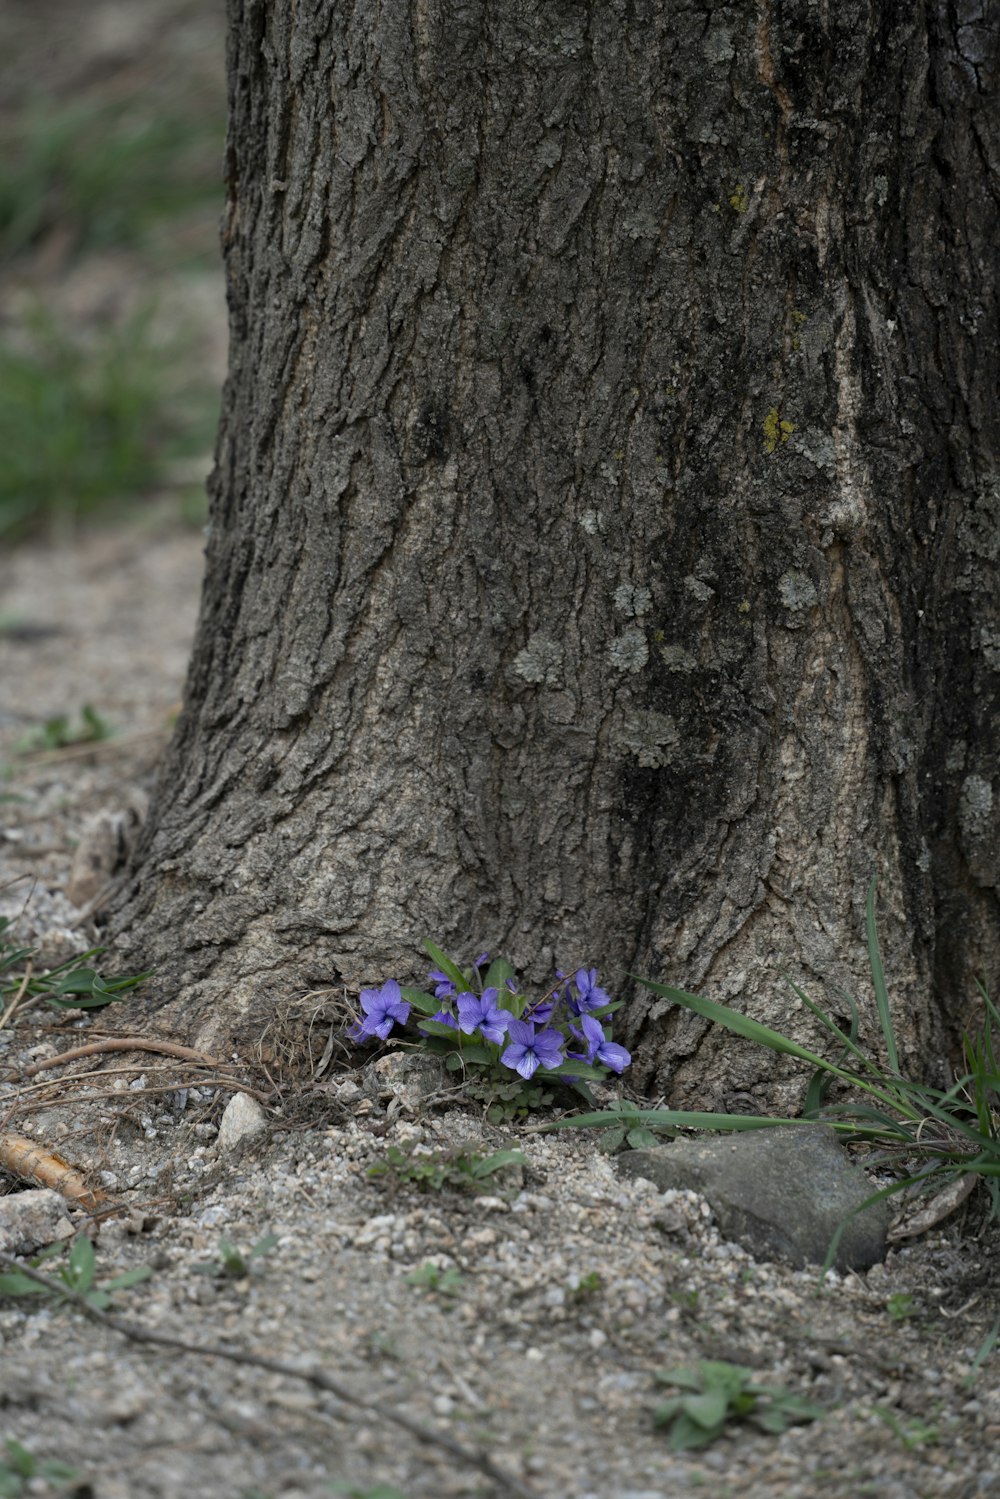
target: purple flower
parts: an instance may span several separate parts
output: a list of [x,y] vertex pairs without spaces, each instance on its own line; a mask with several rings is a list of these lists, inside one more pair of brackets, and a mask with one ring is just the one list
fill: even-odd
[[354,1025],[350,1033],[352,1039],[359,1042],[370,1037],[387,1038],[396,1021],[403,1025],[409,1016],[410,1004],[402,999],[399,984],[394,980],[389,980],[379,989],[363,989],[360,994],[360,1002],[365,1018]]
[[550,1018],[556,1006],[556,998],[549,998],[538,1002],[529,1009],[527,1017],[539,1024],[545,1024]]
[[429,973],[428,978],[436,983],[434,997],[438,999],[450,997],[455,993],[456,985],[443,972],[435,970]]
[[563,1061],[564,1037],[552,1028],[540,1030],[536,1035],[534,1022],[510,1019],[507,1032],[511,1042],[499,1059],[503,1065],[517,1071],[522,1078],[529,1080],[540,1066],[550,1070],[557,1068]]
[[484,952],[476,959],[473,966],[478,970],[480,968],[489,960],[489,952]]
[[631,1060],[630,1053],[623,1047],[607,1039],[599,1021],[590,1014],[582,1014],[581,1019],[582,1033],[572,1026],[573,1033],[585,1042],[587,1050],[582,1059],[591,1064],[596,1060],[617,1074],[621,1073]]
[[579,997],[571,1004],[578,1015],[603,1008],[612,1002],[610,996],[598,986],[596,969],[587,970],[582,968],[575,974],[575,984]]
[[470,1034],[477,1028],[486,1039],[497,1044],[501,1042],[512,1018],[509,1012],[498,1007],[497,1002],[499,992],[497,988],[491,987],[484,990],[480,999],[470,992],[459,994],[456,1002],[459,1016],[458,1025],[463,1033]]
[[[458,1029],[458,1022],[452,1012],[445,1008],[442,1008],[429,1019],[454,1029]],[[418,1023],[418,1029],[423,1031],[424,1027]],[[424,1034],[431,1034],[425,1031]]]

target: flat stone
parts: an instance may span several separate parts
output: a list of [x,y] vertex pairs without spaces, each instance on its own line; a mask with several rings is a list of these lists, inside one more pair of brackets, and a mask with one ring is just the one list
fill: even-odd
[[223,1112],[214,1148],[220,1152],[230,1152],[263,1133],[267,1127],[267,1118],[259,1103],[247,1094],[235,1093]]
[[[783,1258],[798,1267],[824,1263],[836,1229],[876,1190],[860,1168],[850,1164],[832,1129],[822,1124],[759,1129],[747,1132],[679,1139],[668,1145],[627,1152],[616,1159],[622,1175],[650,1179],[661,1189],[695,1190],[708,1200],[721,1232],[760,1259]],[[891,1212],[885,1201],[870,1206],[846,1222],[833,1265],[839,1270],[866,1270],[885,1257]]]
[[74,1229],[66,1214],[66,1200],[52,1189],[32,1189],[8,1194],[0,1198],[0,1251],[9,1254],[25,1254],[72,1236]]

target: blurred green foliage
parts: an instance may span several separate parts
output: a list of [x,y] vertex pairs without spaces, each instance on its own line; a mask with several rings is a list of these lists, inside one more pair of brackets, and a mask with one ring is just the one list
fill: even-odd
[[[200,89],[166,103],[135,85],[126,97],[34,98],[0,120],[0,318],[0,543],[43,532],[61,532],[98,509],[132,502],[160,489],[175,493],[180,517],[200,523],[205,512],[202,484],[218,414],[218,389],[205,372],[202,320],[188,316],[177,291],[179,266],[199,274],[219,261],[217,225],[223,197],[224,100]],[[114,255],[110,306],[82,313],[65,291],[68,274]],[[172,276],[172,300],[163,300]]]
[[68,237],[75,252],[115,247],[148,245],[149,233],[156,225],[198,209],[217,210],[221,203],[221,162],[225,123],[221,110],[190,117],[156,113],[142,97],[123,101],[85,101],[59,107],[42,98],[26,106],[0,130],[0,249],[7,258],[19,257],[55,228]]

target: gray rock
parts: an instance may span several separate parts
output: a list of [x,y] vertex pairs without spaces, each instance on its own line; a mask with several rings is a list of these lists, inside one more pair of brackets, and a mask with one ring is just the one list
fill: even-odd
[[[830,1127],[809,1125],[755,1130],[747,1133],[682,1139],[665,1146],[627,1152],[617,1159],[622,1175],[649,1179],[662,1189],[693,1189],[708,1199],[721,1232],[761,1259],[784,1258],[796,1266],[824,1263],[834,1233],[847,1216],[876,1191],[861,1169],[850,1164]],[[866,1270],[885,1257],[891,1212],[885,1200],[852,1217],[844,1229],[834,1263],[838,1270]]]
[[267,1126],[266,1114],[256,1100],[244,1093],[235,1093],[224,1110],[214,1148],[221,1152],[230,1152],[264,1132]]
[[66,1200],[55,1191],[48,1189],[33,1189],[0,1196],[0,1251],[10,1254],[25,1254],[72,1236],[74,1229],[66,1214]]

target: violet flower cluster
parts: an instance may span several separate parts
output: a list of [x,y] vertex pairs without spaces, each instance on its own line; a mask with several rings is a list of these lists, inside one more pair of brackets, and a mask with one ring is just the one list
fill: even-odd
[[[631,1061],[630,1053],[607,1035],[604,1022],[614,1004],[607,992],[599,985],[596,969],[579,968],[571,978],[557,969],[557,984],[535,1003],[520,994],[512,977],[504,977],[501,984],[487,984],[478,994],[457,984],[453,965],[452,976],[438,968],[428,975],[434,986],[433,1000],[421,991],[407,991],[422,1011],[438,1006],[417,1028],[425,1035],[445,1036],[452,1030],[459,1050],[464,1036],[495,1049],[489,1056],[528,1082],[538,1070],[556,1072],[567,1081],[575,1076],[572,1063],[620,1074]],[[396,1024],[406,1025],[412,1006],[395,980],[389,980],[382,987],[362,990],[360,1000],[363,1016],[350,1031],[353,1040],[386,1039]],[[473,966],[476,978],[490,955],[482,954]]]

